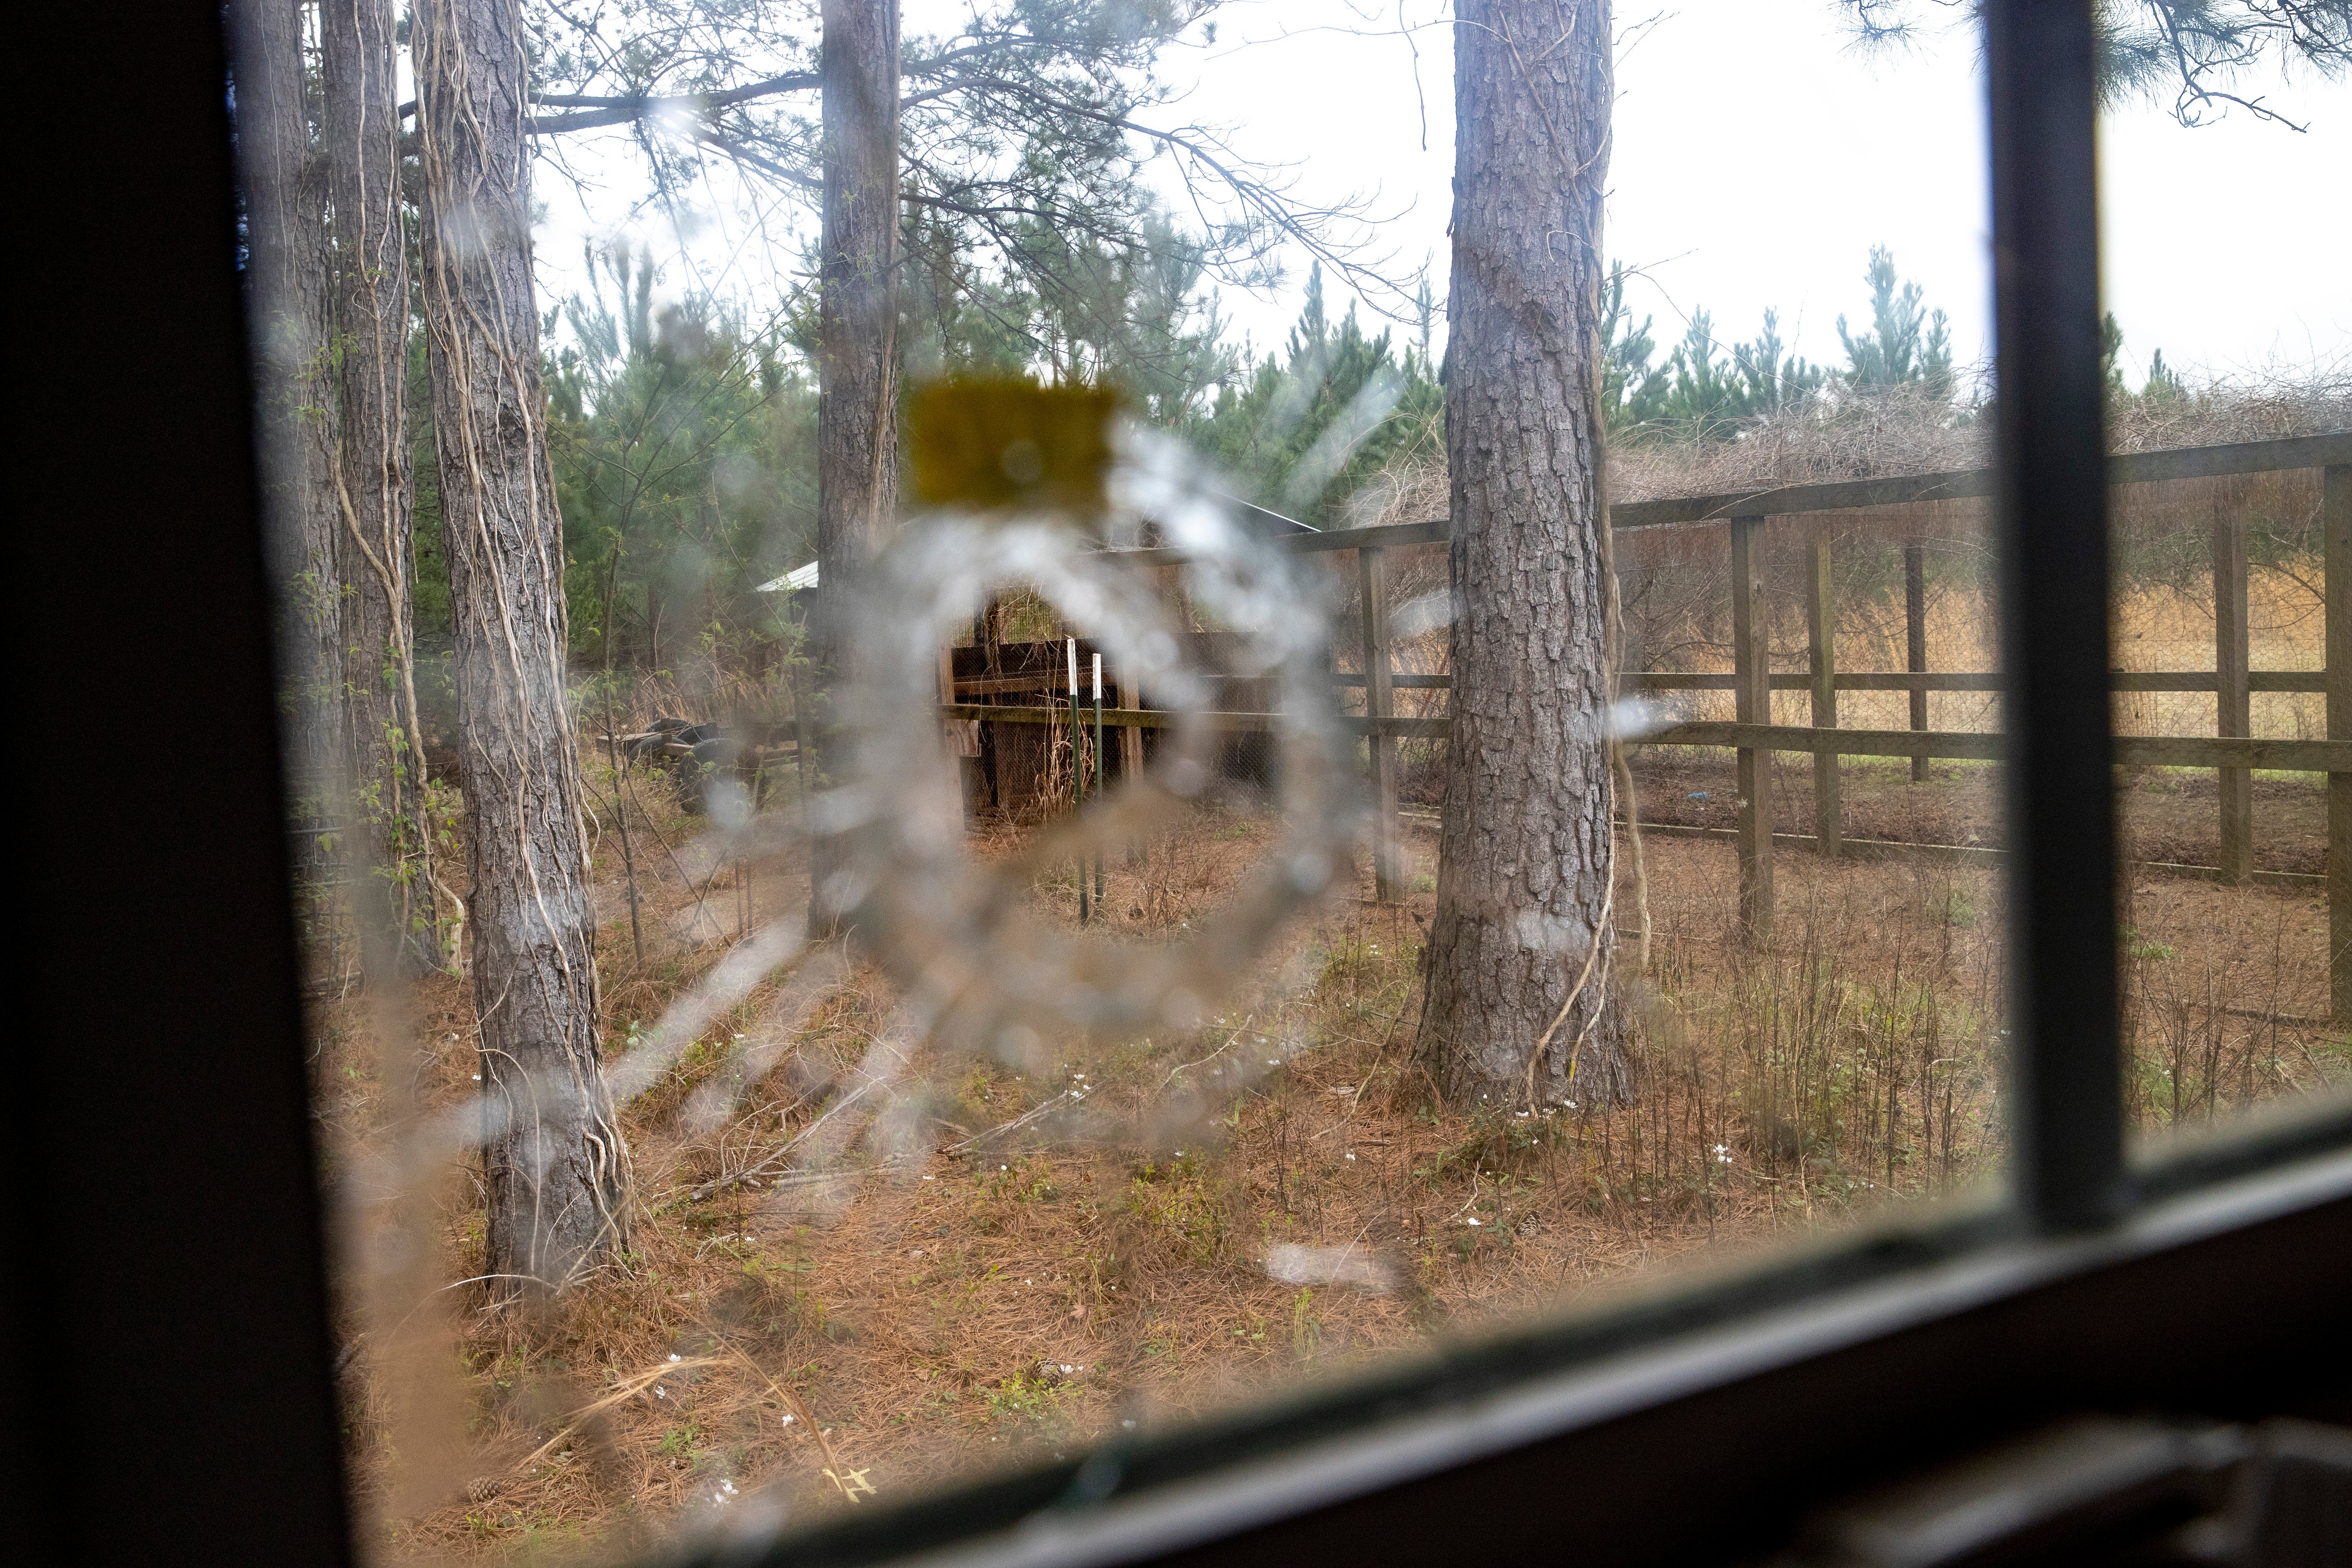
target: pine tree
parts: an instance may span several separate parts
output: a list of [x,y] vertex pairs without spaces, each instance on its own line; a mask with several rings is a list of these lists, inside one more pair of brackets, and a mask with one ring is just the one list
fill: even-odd
[[1345,526],[1347,504],[1371,474],[1403,457],[1438,454],[1444,396],[1424,352],[1415,347],[1398,356],[1389,330],[1367,335],[1352,301],[1335,327],[1328,315],[1323,272],[1310,268],[1301,310],[1280,354],[1268,354],[1244,379],[1237,376],[1221,388],[1214,406],[1187,432],[1195,445],[1252,499],[1314,526]]
[[1635,328],[1624,302],[1626,274],[1622,264],[1612,264],[1602,289],[1601,345],[1604,362],[1603,405],[1612,435],[1621,435],[1660,416],[1670,381],[1670,372],[1652,364],[1656,347],[1653,331],[1654,318],[1647,317]]
[[577,739],[568,701],[562,529],[550,479],[539,336],[530,271],[530,169],[522,115],[530,66],[520,14],[503,0],[420,0],[412,21],[418,110],[423,312],[431,363],[441,514],[450,580],[462,786],[473,857],[470,931],[484,1102],[485,1270],[505,1292],[560,1289],[614,1254],[625,1240],[630,1162],[602,1074],[598,985]]
[[[830,779],[847,779],[852,763],[831,721],[833,694],[854,677],[848,606],[869,559],[897,519],[898,467],[898,253],[900,169],[899,22],[898,0],[824,0],[822,63],[823,204],[818,279],[817,368],[819,393],[817,552],[821,574],[811,622],[811,657],[819,692],[820,769]],[[845,845],[830,836],[812,840],[808,929],[814,938],[832,934],[857,900],[845,879]]]
[[1787,355],[1778,331],[1778,311],[1768,308],[1763,313],[1761,332],[1755,341],[1734,347],[1733,359],[1743,384],[1742,413],[1748,417],[1781,413],[1801,405],[1826,383],[1827,372],[1795,355]]
[[1623,1026],[1603,956],[1612,943],[1613,797],[1609,751],[1608,583],[1602,542],[1602,213],[1614,88],[1609,6],[1601,1],[1464,0],[1455,30],[1456,149],[1445,431],[1451,493],[1453,721],[1426,996],[1417,1047],[1450,1096],[1473,1102],[1620,1101],[1633,1089]]
[[1787,353],[1778,332],[1778,313],[1768,308],[1756,340],[1729,345],[1727,359],[1720,362],[1710,312],[1696,310],[1685,337],[1662,365],[1654,364],[1653,317],[1633,327],[1623,301],[1625,270],[1615,264],[1602,289],[1601,348],[1605,362],[1602,402],[1612,437],[1622,439],[1730,439],[1749,420],[1799,407],[1825,384],[1827,372]]
[[1872,327],[1867,332],[1853,333],[1843,314],[1837,319],[1837,331],[1850,361],[1844,382],[1858,391],[1874,391],[1917,384],[1927,385],[1934,396],[1949,397],[1955,384],[1948,315],[1939,308],[1929,316],[1924,306],[1924,291],[1918,283],[1900,280],[1890,249],[1874,246],[1864,277],[1871,292]]
[[334,499],[335,396],[329,353],[323,202],[312,148],[300,0],[236,0],[227,9],[234,63],[237,157],[244,209],[245,268],[257,392],[257,429],[265,529],[279,620],[279,658],[288,726],[286,749],[295,817],[297,862],[310,880],[322,881],[329,868],[324,851],[338,823],[345,731],[340,699],[342,678],[342,606],[338,586],[341,523]]
[[573,342],[550,362],[550,441],[570,561],[566,577],[574,654],[594,661],[676,669],[691,647],[707,652],[715,665],[734,647],[762,658],[775,627],[756,585],[807,561],[814,551],[814,395],[800,367],[779,357],[778,333],[751,333],[740,321],[698,297],[656,309],[653,296],[656,268],[646,255],[624,245],[586,257],[591,287],[561,306]]
[[351,808],[365,824],[355,836],[355,910],[379,976],[394,968],[417,973],[441,967],[424,749],[415,669],[413,494],[406,409],[410,314],[408,247],[401,197],[394,19],[391,0],[341,0],[320,6],[323,149],[332,223],[331,290],[339,411],[333,485],[341,521],[341,595],[346,616],[343,687],[349,708]]
[[[2097,37],[2101,96],[2109,108],[2135,98],[2171,99],[2169,111],[2183,126],[2198,126],[2237,108],[2281,124],[2294,124],[2261,97],[2247,98],[2242,90],[2259,71],[2299,68],[2327,80],[2352,69],[2352,0],[2093,0],[2093,24]],[[1913,32],[1916,0],[1842,0],[1864,43],[1898,43]]]
[[2101,360],[2104,381],[2110,399],[2118,401],[2129,396],[2121,368],[2120,360],[2125,336],[2114,311],[2104,313],[2101,323]]

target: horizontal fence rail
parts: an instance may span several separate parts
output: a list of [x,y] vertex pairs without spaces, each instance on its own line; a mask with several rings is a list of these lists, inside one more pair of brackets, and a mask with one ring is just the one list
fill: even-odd
[[[1629,740],[1633,743],[1826,754],[1998,762],[2003,757],[2005,738],[1998,732],[1835,729],[1718,721],[1689,721]],[[2270,771],[2352,773],[2352,742],[2198,737],[2116,737],[2113,742],[2119,764],[2198,768],[2241,767]],[[1291,721],[1282,713],[1225,710],[1196,711],[1104,708],[1101,721],[1108,728],[1167,729],[1192,722],[1218,732],[1272,732]],[[957,703],[941,708],[947,718],[1028,725],[1068,725],[1070,708]],[[1351,733],[1444,740],[1452,730],[1447,718],[1335,716],[1338,726]]]
[[[1985,468],[1944,473],[1827,482],[1706,496],[1620,503],[1610,509],[1612,527],[1622,530],[1709,522],[1727,523],[1736,517],[1769,517],[1903,505],[1927,501],[1991,497],[1995,491],[1995,469]],[[2352,434],[2332,434],[2115,456],[2108,460],[2110,485],[2158,482],[2327,467],[2352,462]]]
[[[1832,678],[1832,686],[1838,690],[1895,691],[1999,692],[2006,688],[1999,673],[1906,672],[1840,672]],[[2223,678],[2218,671],[2113,671],[2109,678],[2111,689],[2119,692],[2216,692]],[[1619,678],[1627,689],[1645,690],[1734,690],[1738,676],[1728,672],[1629,671]],[[2247,688],[2253,692],[2323,694],[2327,689],[2325,670],[2250,671]],[[1391,684],[1399,689],[1451,689],[1450,674],[1412,675],[1392,674]],[[1814,678],[1802,673],[1775,672],[1768,677],[1773,690],[1811,690]],[[1367,679],[1361,672],[1339,671],[1330,676],[1335,686],[1362,688]],[[980,691],[992,689],[977,683],[959,681],[959,691]],[[1004,689],[1043,689],[1046,679],[1034,677],[1031,684]]]
[[[2000,761],[2005,753],[2006,737],[1997,732],[1830,729],[1718,721],[1694,721],[1677,724],[1640,739],[1640,743],[1730,748],[1822,754]],[[2202,737],[2117,737],[2111,741],[2118,765],[2252,769],[2319,773],[2352,773],[2352,742]]]
[[[1641,745],[1728,748],[1738,756],[1742,782],[1740,826],[1727,829],[1643,825],[1664,835],[1737,840],[1744,922],[1757,941],[1770,941],[1772,849],[1783,842],[1855,858],[1944,852],[1970,863],[1998,864],[1998,849],[1856,841],[1843,837],[1838,758],[1853,756],[1907,757],[1921,780],[1928,759],[2000,762],[2006,746],[2001,733],[1929,730],[1928,692],[2000,694],[2008,684],[2001,673],[1927,669],[1919,537],[1905,544],[1907,669],[1856,672],[1838,668],[1829,538],[1818,532],[1806,542],[1807,671],[1767,670],[1757,554],[1767,520],[1993,496],[1998,476],[1989,468],[1617,503],[1609,511],[1615,531],[1724,526],[1729,538],[1734,668],[1730,672],[1628,671],[1620,678],[1626,691],[1731,691],[1740,720],[1677,721],[1628,741]],[[2114,737],[2116,764],[2213,770],[2220,777],[2221,866],[2155,868],[2236,884],[2310,885],[2312,875],[2254,870],[2251,779],[2257,770],[2327,774],[2331,1016],[2352,1021],[2352,431],[2114,457],[2106,468],[2110,485],[2147,484],[2302,469],[2321,469],[2326,668],[2253,671],[2248,647],[2248,556],[2244,517],[2216,518],[2211,549],[2217,616],[2213,669],[2109,672],[2115,693],[2215,693],[2217,735]],[[1339,717],[1343,729],[1368,738],[1374,795],[1374,868],[1381,900],[1397,896],[1395,742],[1447,738],[1451,720],[1395,714],[1394,690],[1451,690],[1451,675],[1396,672],[1385,601],[1385,552],[1447,543],[1449,523],[1436,521],[1287,535],[1276,542],[1297,555],[1356,551],[1363,592],[1365,670],[1331,672],[1334,687],[1366,691],[1365,713]],[[1045,706],[945,701],[945,717],[990,723],[1055,725],[1074,722],[1074,709],[1051,700],[1068,682],[1045,673],[943,682],[942,699],[1045,694]],[[1289,721],[1277,712],[1171,712],[1145,707],[1132,683],[1121,683],[1118,707],[1103,710],[1101,723],[1118,729],[1126,765],[1140,764],[1141,731],[1191,722],[1225,732],[1274,732]],[[1813,757],[1814,835],[1773,831],[1768,756],[1777,752]],[[2250,697],[2259,693],[2326,695],[2326,740],[2252,738]],[[1904,730],[1856,729],[1836,722],[1841,692],[1908,692],[1911,723]],[[1770,691],[1809,692],[1811,725],[1768,723]],[[1180,548],[1107,549],[1121,564],[1180,566],[1191,557]]]
[[[1248,711],[1196,711],[1105,707],[1100,720],[1106,728],[1174,729],[1189,722],[1219,732],[1274,732],[1295,721],[1282,713]],[[1068,725],[1072,720],[1069,707],[992,706],[959,703],[941,707],[944,718],[1031,725]],[[1375,734],[1443,740],[1451,733],[1449,719],[1388,716],[1378,719],[1342,714],[1334,721],[1346,732],[1362,735]],[[1087,712],[1086,722],[1093,722],[1092,712]]]

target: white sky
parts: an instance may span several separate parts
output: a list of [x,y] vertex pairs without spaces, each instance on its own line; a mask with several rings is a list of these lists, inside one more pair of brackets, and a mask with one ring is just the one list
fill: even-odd
[[[1948,313],[1963,363],[1988,356],[1989,289],[1982,93],[1971,36],[1951,31],[1899,54],[1860,56],[1848,46],[1833,0],[1689,0],[1654,13],[1623,1],[1608,241],[1610,255],[1644,271],[1628,295],[1638,314],[1653,314],[1662,347],[1680,336],[1685,311],[1708,307],[1720,342],[1752,336],[1767,306],[1779,308],[1782,338],[1815,362],[1843,363],[1834,320],[1867,310],[1861,274],[1872,244],[1890,245],[1902,271]],[[2108,300],[2126,331],[2126,358],[2136,379],[2157,345],[2173,365],[2221,374],[2343,362],[2352,342],[2352,84],[2294,80],[2271,89],[2277,104],[2313,124],[2305,135],[2234,112],[2218,125],[2187,132],[2151,105],[2127,107],[2102,127]],[[1367,193],[1384,219],[1373,245],[1406,269],[1433,258],[1441,300],[1451,170],[1451,37],[1440,0],[1257,0],[1223,10],[1215,46],[1166,56],[1162,73],[1188,90],[1160,119],[1224,127],[1238,152],[1293,166],[1300,196],[1327,200]],[[724,277],[754,298],[772,295],[794,258],[765,259],[744,216],[712,199],[692,249],[708,277]],[[586,211],[543,174],[540,277],[551,296],[579,287],[579,240],[614,221],[622,181]],[[1224,307],[1262,350],[1279,342],[1297,311],[1304,265],[1271,299],[1225,292]],[[909,0],[910,31],[949,9],[940,0]]]

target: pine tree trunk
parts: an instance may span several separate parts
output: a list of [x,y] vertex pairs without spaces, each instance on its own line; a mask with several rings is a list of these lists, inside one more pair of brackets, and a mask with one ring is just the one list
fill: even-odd
[[[841,783],[853,764],[834,735],[831,693],[850,678],[843,604],[898,509],[896,287],[899,113],[899,22],[898,0],[824,0],[822,56],[823,193],[818,357],[819,580],[811,622],[810,655],[818,686],[819,761],[824,784]],[[839,879],[838,846],[821,837],[812,845],[811,934],[829,934],[855,900]]]
[[598,995],[577,747],[565,689],[566,634],[562,529],[552,493],[531,270],[525,36],[516,0],[419,0],[412,22],[423,177],[421,269],[453,616],[461,782],[473,853],[472,953],[486,1116],[487,1272],[562,1286],[615,1249],[623,1239],[629,1164],[599,1066]]
[[[287,755],[296,827],[320,830],[335,822],[341,760],[341,618],[337,593],[338,520],[333,495],[334,397],[326,368],[324,198],[310,158],[299,0],[234,0],[228,10],[235,54],[236,132],[247,220],[248,303],[257,385],[257,424],[267,533],[280,616],[279,661],[288,712]],[[323,840],[318,831],[298,832],[294,846],[297,868],[314,880],[325,873]]]
[[354,904],[365,950],[413,974],[440,966],[428,831],[420,815],[425,774],[414,674],[412,489],[404,397],[409,321],[407,252],[401,211],[394,14],[391,0],[321,0],[323,142],[334,243],[331,313],[341,351],[336,497],[341,520],[352,807],[364,821],[364,862],[356,868]]
[[[1617,1101],[1631,1092],[1621,1012],[1607,999],[1612,793],[1607,751],[1599,326],[1602,212],[1613,80],[1608,0],[1462,0],[1456,31],[1457,147],[1446,385],[1451,521],[1453,725],[1421,1047],[1455,1099],[1524,1104],[1536,1046],[1559,1019],[1532,1081],[1537,1100]],[[1568,1017],[1559,1017],[1598,942],[1601,949]]]

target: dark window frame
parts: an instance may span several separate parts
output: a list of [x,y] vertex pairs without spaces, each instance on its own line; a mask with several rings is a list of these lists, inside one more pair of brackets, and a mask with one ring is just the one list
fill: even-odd
[[[2352,1290],[2352,1106],[2310,1104],[2128,1164],[2119,1102],[2110,781],[2107,733],[2104,458],[2089,5],[2083,0],[1992,0],[1986,7],[1996,256],[2000,534],[2007,574],[2015,1008],[2014,1165],[2008,1200],[1843,1240],[1567,1323],[1542,1324],[1075,1461],[854,1517],[765,1549],[772,1562],[853,1563],[944,1553],[974,1562],[1429,1560],[1525,1551],[1618,1563],[1711,1560],[1771,1550],[1818,1499],[2072,1410],[2150,1408],[2252,1416],[2347,1397],[2308,1376]],[[59,353],[37,417],[36,533],[18,626],[43,714],[127,737],[25,748],[34,1000],[23,1135],[9,1143],[11,1275],[0,1331],[15,1380],[0,1462],[10,1517],[78,1557],[341,1563],[352,1555],[275,752],[267,598],[257,524],[217,8],[198,0],[148,0],[100,11],[116,116],[93,116],[83,81],[47,72],[25,123],[74,127],[71,145],[37,164],[31,198],[63,256],[41,278]],[[759,1558],[740,1542],[677,1561]],[[76,58],[75,37],[27,58]]]

